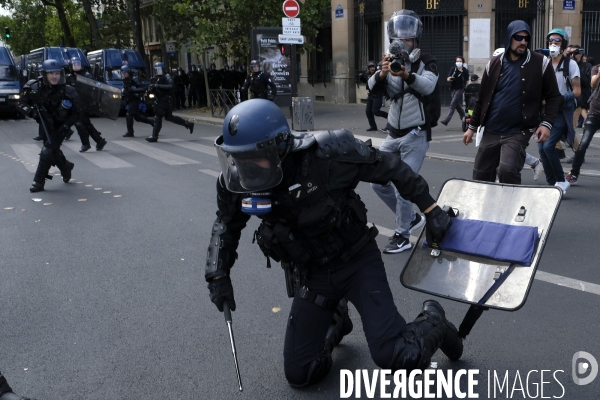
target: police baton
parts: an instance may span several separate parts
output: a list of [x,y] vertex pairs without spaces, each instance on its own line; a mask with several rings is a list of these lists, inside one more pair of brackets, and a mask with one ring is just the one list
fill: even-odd
[[49,144],[52,144],[52,139],[51,141],[50,133],[47,128],[45,122],[44,116],[43,116],[42,112],[37,104],[35,104],[35,107],[38,113],[39,118],[42,126],[46,135],[46,139]]
[[234,361],[239,385],[239,390],[243,392],[241,377],[238,364],[237,355],[234,337],[232,327],[232,317],[230,308],[229,304],[226,299],[223,304],[224,315],[228,328]]

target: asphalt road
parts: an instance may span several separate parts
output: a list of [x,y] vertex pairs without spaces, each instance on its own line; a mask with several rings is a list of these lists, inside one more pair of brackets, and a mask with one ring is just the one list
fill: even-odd
[[[216,204],[214,187],[219,167],[212,144],[221,127],[200,123],[191,137],[185,128],[165,122],[159,143],[149,144],[141,138],[150,134],[150,127],[136,123],[136,138],[121,138],[125,130],[124,117],[116,121],[96,119],[91,120],[109,141],[103,152],[78,153],[77,135],[62,148],[69,160],[75,163],[72,182],[66,185],[59,177],[46,183],[47,191],[31,195],[28,191],[37,159],[33,140],[38,127],[33,121],[0,120],[0,368],[16,391],[40,399],[121,399],[340,398],[340,369],[376,369],[369,355],[358,314],[350,307],[355,329],[336,349],[331,374],[320,383],[303,390],[291,389],[283,375],[283,337],[291,301],[286,297],[282,271],[275,262],[270,270],[258,247],[250,242],[258,220],[252,219],[243,234],[238,251],[240,256],[232,272],[237,305],[233,319],[244,392],[238,392],[225,320],[209,300],[203,270]],[[514,398],[523,398],[529,388],[529,399],[541,385],[540,369],[553,371],[544,375],[544,396],[572,399],[598,399],[600,377],[586,387],[573,384],[570,361],[576,351],[586,351],[600,359],[598,310],[600,298],[589,284],[600,285],[596,247],[600,232],[597,209],[600,180],[587,176],[568,192],[560,207],[538,270],[579,281],[576,289],[535,279],[525,307],[516,312],[488,311],[482,316],[465,343],[463,359],[450,363],[440,351],[432,358],[440,370],[479,369],[478,398],[495,398],[488,394],[488,372],[507,379]],[[383,256],[398,310],[410,321],[417,316],[427,295],[404,288],[398,278],[409,253]],[[357,135],[367,136],[363,106],[323,105],[316,114],[316,129],[348,127]],[[421,171],[435,196],[443,182],[452,177],[470,178],[471,163],[427,159]],[[474,148],[461,145],[457,116],[448,128],[437,130],[429,152],[462,157],[474,157]],[[364,182],[357,188],[369,211],[369,220],[382,228],[393,229],[394,216]],[[459,323],[469,306],[441,299],[449,320]],[[599,170],[594,147],[584,167]],[[534,184],[531,173],[524,170],[524,184]],[[382,248],[388,241],[382,234],[376,239]],[[497,398],[509,398],[506,387],[502,395],[497,387]]]

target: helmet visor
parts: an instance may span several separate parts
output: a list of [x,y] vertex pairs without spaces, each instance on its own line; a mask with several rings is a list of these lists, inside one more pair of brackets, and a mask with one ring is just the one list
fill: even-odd
[[419,38],[422,32],[422,25],[421,21],[413,16],[407,15],[398,15],[391,18],[387,25],[388,35],[390,39],[404,39]]
[[257,143],[255,148],[249,150],[231,153],[226,151],[222,148],[223,142],[223,136],[220,136],[215,142],[218,156],[225,184],[229,191],[239,193],[262,191],[276,186],[281,182],[283,175],[280,158],[275,140],[271,139],[261,143]]
[[163,68],[161,67],[157,67],[153,68],[155,69],[155,74],[158,75],[163,75],[164,73]]
[[82,65],[81,61],[77,60],[72,62],[72,67],[73,71],[81,71],[82,69]]

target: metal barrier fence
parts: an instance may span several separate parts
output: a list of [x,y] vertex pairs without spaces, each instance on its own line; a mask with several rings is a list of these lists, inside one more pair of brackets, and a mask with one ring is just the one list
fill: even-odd
[[219,89],[210,89],[211,101],[211,111],[212,117],[220,117],[224,118],[227,114],[231,108],[232,108],[240,102],[238,90]]

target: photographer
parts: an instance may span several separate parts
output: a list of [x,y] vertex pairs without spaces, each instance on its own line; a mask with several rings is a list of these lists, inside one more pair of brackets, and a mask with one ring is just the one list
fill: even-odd
[[367,100],[366,113],[370,127],[367,131],[378,131],[374,116],[382,117],[387,119],[388,113],[380,110],[384,103],[385,91],[379,88],[370,89],[368,83],[369,78],[376,72],[376,65],[374,61],[370,61],[367,66],[367,70],[359,75],[360,82],[367,84],[368,96]]
[[463,68],[464,62],[464,58],[461,56],[456,56],[455,65],[451,68],[447,78],[447,81],[451,82],[451,93],[452,99],[447,116],[440,122],[446,126],[452,118],[455,111],[458,111],[461,120],[463,120],[465,116],[465,112],[461,106],[463,99],[464,90],[469,80],[469,71],[465,68]]
[[[423,26],[416,12],[408,10],[401,10],[393,14],[387,27],[390,40],[389,54],[383,57],[381,71],[375,73],[369,80],[370,91],[384,85],[391,100],[386,128],[388,135],[381,145],[379,150],[393,153],[399,157],[417,173],[421,168],[431,137],[431,123],[426,117],[425,96],[432,94],[436,86],[438,75],[434,57],[420,53],[418,46]],[[409,241],[411,231],[421,226],[424,222],[424,218],[413,210],[412,204],[401,197],[397,190],[389,182],[383,185],[372,184],[374,191],[396,215],[395,235],[390,238],[390,243],[383,249],[384,253],[398,253],[412,247]]]

